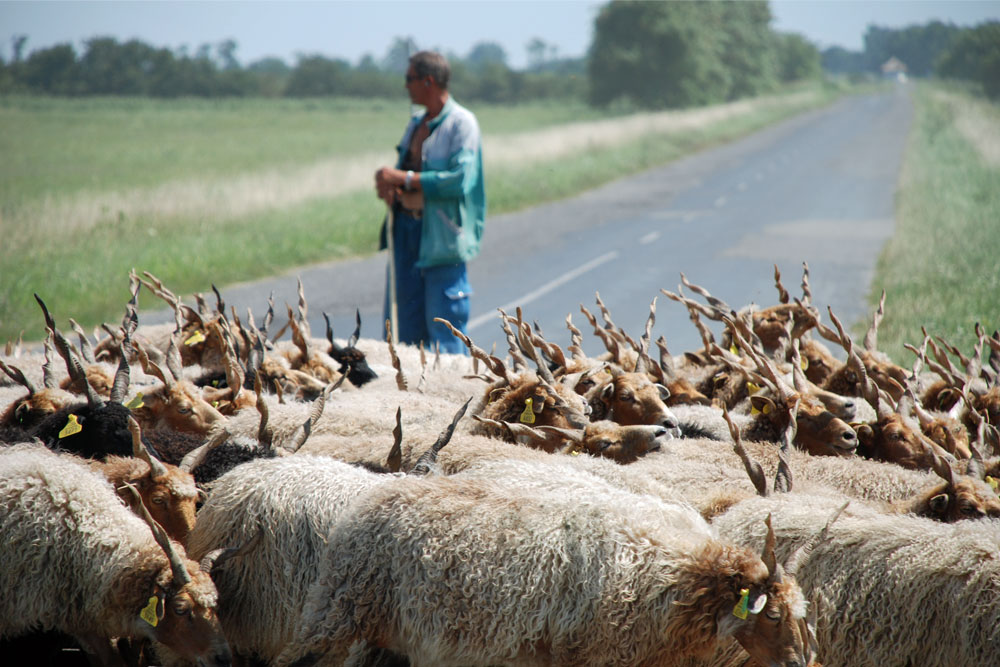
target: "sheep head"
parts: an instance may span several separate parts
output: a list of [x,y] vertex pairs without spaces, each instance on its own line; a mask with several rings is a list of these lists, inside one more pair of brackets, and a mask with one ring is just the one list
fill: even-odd
[[[135,634],[158,642],[169,655],[160,657],[172,661],[178,659],[219,667],[231,665],[232,657],[217,615],[218,594],[210,575],[195,562],[187,558],[183,549],[172,542],[163,529],[150,515],[134,486],[126,485],[133,495],[139,509],[165,556],[166,563],[159,559],[148,561],[157,570],[151,573],[153,584],[136,602]],[[135,593],[122,591],[117,597]]]
[[588,401],[593,408],[599,402],[603,408],[601,412],[610,420],[623,425],[657,425],[665,428],[676,437],[680,436],[678,421],[666,404],[671,392],[664,385],[651,382],[645,373],[626,373],[612,367],[610,381],[591,390],[588,396]]
[[631,463],[650,452],[660,450],[672,436],[667,429],[657,425],[634,425],[624,426],[611,421],[601,420],[587,425],[584,429],[561,429],[541,425],[538,430],[548,433],[558,433],[570,443],[565,453],[585,453],[592,456],[608,458],[622,464]]
[[365,354],[357,349],[356,345],[359,338],[361,323],[359,309],[356,313],[356,328],[344,347],[338,346],[334,340],[332,325],[327,313],[323,313],[326,323],[326,337],[330,344],[329,356],[341,364],[341,373],[346,372],[348,379],[354,386],[359,387],[372,380],[377,379],[377,375],[367,363]]
[[160,461],[151,454],[141,438],[141,430],[135,419],[129,419],[129,427],[133,441],[134,457],[109,457],[105,462],[91,464],[104,474],[118,490],[124,501],[138,514],[142,514],[131,493],[124,493],[126,483],[138,490],[142,503],[156,521],[166,532],[168,536],[182,544],[186,544],[186,540],[194,525],[199,492],[189,471]]
[[959,475],[947,460],[930,452],[934,472],[945,481],[918,494],[909,509],[910,513],[948,523],[964,520],[973,520],[983,518],[1000,518],[1000,500],[994,487],[985,481],[985,470],[976,450],[976,456],[970,460],[967,475]]
[[808,557],[815,546],[825,539],[831,526],[847,507],[846,503],[833,512],[822,529],[793,552],[783,566],[777,563],[775,552],[776,537],[769,514],[765,521],[767,531],[764,548],[759,560],[766,572],[766,579],[761,583],[761,567],[749,562],[730,586],[739,586],[739,596],[734,607],[722,610],[719,624],[720,634],[730,635],[760,664],[767,665],[800,666],[813,665],[815,641],[806,619],[806,601],[795,579],[799,567]]

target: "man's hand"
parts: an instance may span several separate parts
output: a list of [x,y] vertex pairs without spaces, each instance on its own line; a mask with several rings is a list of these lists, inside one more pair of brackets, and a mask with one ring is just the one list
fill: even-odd
[[402,185],[405,180],[405,173],[393,168],[387,166],[383,166],[375,172],[375,181],[377,196],[391,205],[395,200],[395,196],[398,186]]

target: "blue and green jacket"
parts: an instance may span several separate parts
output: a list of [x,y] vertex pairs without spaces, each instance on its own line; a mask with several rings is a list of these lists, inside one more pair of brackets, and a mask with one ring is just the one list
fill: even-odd
[[[481,137],[477,120],[472,113],[449,97],[439,115],[427,122],[430,133],[422,147],[420,180],[424,201],[420,251],[417,266],[422,268],[465,262],[478,255],[484,228],[486,205],[482,160]],[[397,168],[401,168],[414,131],[426,114],[417,114],[410,120],[398,148]],[[381,248],[385,247],[384,230]]]

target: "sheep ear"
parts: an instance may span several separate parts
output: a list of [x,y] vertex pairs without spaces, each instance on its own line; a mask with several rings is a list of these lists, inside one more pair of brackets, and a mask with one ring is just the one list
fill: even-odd
[[767,594],[760,594],[748,608],[750,614],[759,614],[764,608],[767,602]]
[[776,411],[776,405],[770,398],[756,394],[755,394],[750,396],[751,407],[754,414],[761,413],[769,415]]
[[602,401],[609,401],[612,399],[615,388],[614,383],[607,383],[601,391],[600,397]]
[[655,386],[658,390],[660,395],[660,398],[665,401],[670,398],[671,394],[669,388],[662,384],[657,383]]
[[949,499],[947,494],[943,493],[936,495],[929,499],[928,503],[932,511],[940,515],[946,511]]

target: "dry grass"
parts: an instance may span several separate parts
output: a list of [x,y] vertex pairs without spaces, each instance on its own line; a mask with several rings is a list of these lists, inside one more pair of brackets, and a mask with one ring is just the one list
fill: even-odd
[[[292,169],[268,169],[229,177],[203,178],[170,181],[154,187],[86,193],[42,200],[11,211],[0,226],[12,230],[32,230],[29,237],[37,239],[39,234],[77,234],[89,231],[99,224],[124,218],[164,221],[199,217],[214,220],[232,220],[370,188],[374,170],[390,156],[383,151],[323,160]],[[647,136],[697,130],[774,105],[801,104],[819,96],[819,91],[806,91],[780,96],[760,98],[691,110],[636,114],[620,118],[567,124],[529,132],[484,136],[484,154],[488,168],[511,167],[563,157],[591,149],[612,147]],[[32,242],[25,236],[22,241],[26,246]],[[7,242],[17,244],[16,235]]]
[[987,165],[994,167],[1000,166],[1000,110],[997,106],[981,100],[959,95],[954,93],[936,90],[933,97],[947,105],[953,115],[956,129],[981,156]]

